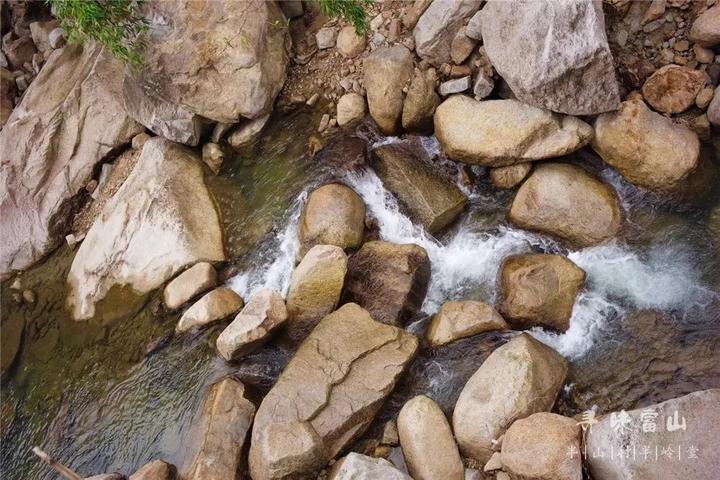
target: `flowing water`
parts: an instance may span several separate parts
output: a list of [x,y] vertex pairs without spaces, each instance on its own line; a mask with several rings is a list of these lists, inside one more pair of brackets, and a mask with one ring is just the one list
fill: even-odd
[[[533,251],[565,254],[587,272],[587,286],[576,302],[569,330],[561,335],[533,328],[531,334],[560,351],[571,363],[571,371],[557,408],[567,415],[595,407],[601,412],[656,402],[697,390],[720,386],[720,263],[717,234],[708,230],[708,211],[718,201],[709,198],[704,206],[688,207],[637,189],[589,154],[575,158],[602,177],[618,191],[627,216],[622,237],[605,245],[572,251],[550,238],[511,227],[504,218],[513,193],[494,190],[481,168],[472,168],[477,180],[470,186],[460,183],[470,201],[467,211],[444,235],[435,238],[410,221],[370,167],[359,168],[350,149],[340,148],[313,158],[306,150],[307,138],[317,121],[309,112],[299,111],[275,118],[260,140],[247,151],[226,162],[220,175],[207,179],[223,216],[228,251],[232,259],[225,273],[226,283],[246,298],[262,286],[285,291],[298,253],[297,224],[308,192],[326,181],[341,180],[359,192],[377,226],[376,236],[392,242],[421,244],[432,260],[431,282],[421,313],[405,327],[422,337],[430,317],[447,299],[479,299],[491,303],[495,300],[497,271],[504,256]],[[33,458],[28,449],[37,444],[83,475],[115,470],[128,474],[150,459],[162,458],[184,468],[192,459],[186,447],[207,386],[224,375],[234,374],[261,395],[272,385],[292,353],[284,346],[272,343],[238,363],[229,365],[216,356],[213,346],[219,327],[192,336],[170,337],[179,314],[164,314],[157,293],[134,316],[107,325],[71,322],[64,307],[65,281],[73,253],[64,245],[44,263],[22,275],[24,286],[37,292],[35,305],[16,305],[7,284],[2,289],[3,347],[14,332],[23,331],[22,349],[2,385],[2,469],[4,479],[55,478],[52,472]],[[491,351],[514,334],[488,332],[436,350],[424,347],[380,413],[370,435],[412,395],[428,392],[449,413],[464,383]],[[356,134],[370,144],[407,141],[417,153],[451,176],[459,173],[455,164],[444,159],[434,138],[383,138],[364,125]]]

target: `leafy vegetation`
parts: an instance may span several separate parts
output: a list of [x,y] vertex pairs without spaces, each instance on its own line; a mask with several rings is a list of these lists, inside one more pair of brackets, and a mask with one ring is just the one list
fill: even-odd
[[320,6],[324,14],[333,17],[340,17],[346,20],[352,24],[358,34],[364,34],[369,28],[369,23],[366,8],[373,5],[374,0],[320,0]]
[[122,61],[137,68],[142,62],[143,34],[147,29],[147,25],[137,11],[143,0],[46,0],[68,36],[69,40],[73,42],[85,42],[93,40],[103,45]]

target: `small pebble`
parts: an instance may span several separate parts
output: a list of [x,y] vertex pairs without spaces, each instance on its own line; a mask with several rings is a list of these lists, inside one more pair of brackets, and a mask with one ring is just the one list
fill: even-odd
[[22,293],[23,300],[28,303],[30,304],[34,304],[36,299],[35,293],[31,290],[24,290]]

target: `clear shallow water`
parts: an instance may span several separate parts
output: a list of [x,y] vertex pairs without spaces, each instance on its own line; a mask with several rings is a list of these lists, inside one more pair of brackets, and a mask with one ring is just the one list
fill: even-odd
[[[571,362],[569,385],[559,402],[559,411],[570,414],[595,406],[604,411],[663,400],[695,390],[720,386],[720,261],[705,227],[708,207],[690,208],[663,201],[626,183],[611,169],[601,169],[591,157],[586,162],[618,190],[628,215],[622,238],[606,245],[571,252],[552,239],[513,228],[504,221],[513,192],[497,192],[477,168],[472,171],[479,177],[472,186],[462,186],[471,204],[460,220],[438,239],[411,223],[371,169],[345,168],[346,152],[312,158],[306,151],[307,138],[317,120],[302,112],[274,119],[263,138],[251,148],[226,163],[220,176],[207,179],[222,211],[231,263],[226,272],[227,283],[246,298],[262,286],[285,291],[298,254],[297,223],[308,192],[323,182],[338,179],[350,184],[363,198],[383,240],[423,245],[432,260],[431,284],[421,314],[406,325],[408,329],[422,337],[430,316],[448,299],[474,298],[494,302],[497,271],[505,255],[536,251],[565,253],[588,273],[587,286],[575,305],[570,330],[561,335],[533,329],[534,336],[560,350]],[[262,395],[280,373],[291,353],[281,345],[271,344],[237,364],[228,365],[214,354],[213,344],[219,328],[191,337],[169,338],[179,315],[164,314],[157,294],[134,316],[109,325],[71,323],[63,307],[64,281],[73,254],[64,246],[42,265],[23,275],[24,282],[39,295],[34,307],[14,305],[6,284],[2,291],[2,318],[26,321],[22,350],[12,373],[2,382],[2,467],[4,478],[56,478],[28,452],[36,443],[84,475],[116,470],[127,474],[150,459],[163,458],[183,468],[192,459],[187,447],[194,419],[208,384],[227,374],[235,374]],[[463,385],[491,351],[511,337],[512,333],[490,333],[466,339],[441,349],[423,348],[378,417],[370,435],[413,394],[428,393],[449,413]],[[443,159],[433,138],[415,138],[418,153],[435,162],[441,170],[455,176],[456,165]],[[394,142],[398,138],[380,138],[363,126],[360,134],[372,142]],[[148,345],[160,339],[161,347],[148,354]]]

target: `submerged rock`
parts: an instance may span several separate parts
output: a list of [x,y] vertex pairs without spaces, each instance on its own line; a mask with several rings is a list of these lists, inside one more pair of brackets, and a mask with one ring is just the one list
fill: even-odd
[[621,228],[622,212],[617,195],[610,186],[592,177],[581,168],[570,164],[544,163],[536,166],[531,176],[522,184],[513,201],[509,213],[509,219],[516,226],[556,236],[576,246],[584,247],[598,244],[616,236]]
[[400,444],[410,473],[414,479],[419,480],[464,480],[464,467],[448,421],[441,409],[433,400],[424,395],[420,395],[406,402],[399,413],[397,422]]
[[309,196],[300,221],[299,232],[302,256],[313,246],[320,244],[335,245],[345,249],[353,249],[359,247],[363,237],[365,217],[365,205],[361,197],[350,188],[342,184],[327,184],[316,189]]
[[173,310],[178,308],[189,301],[217,285],[217,274],[214,267],[209,262],[199,262],[183,272],[170,282],[165,288],[163,294],[163,300],[165,304],[169,309]]
[[528,162],[526,163],[520,163],[513,165],[492,168],[490,172],[490,178],[492,182],[496,187],[504,189],[509,189],[513,188],[519,184],[525,179],[532,168],[532,163]]
[[[720,474],[720,465],[717,461],[717,442],[720,437],[720,389],[712,389],[693,393],[657,404],[629,411],[623,411],[603,416],[588,429],[586,440],[587,451],[598,453],[586,456],[591,476],[605,480],[654,480],[664,478],[686,478],[696,480],[716,480]],[[643,456],[643,446],[649,446],[651,450],[648,457]],[[618,422],[622,422],[623,428],[618,428]],[[622,461],[618,461],[618,455],[622,455]],[[659,450],[656,457],[655,446]],[[611,458],[611,448],[614,454]],[[647,427],[651,423],[653,428]]]
[[437,67],[444,63],[449,63],[451,59],[451,47],[453,39],[462,27],[465,21],[476,13],[482,2],[481,0],[434,0],[420,17],[413,31],[417,55]]
[[196,328],[206,327],[223,320],[237,313],[242,309],[244,305],[241,297],[232,290],[226,287],[219,287],[206,294],[185,311],[181,317],[176,328],[176,333],[183,333]]
[[467,201],[466,197],[455,184],[446,180],[427,164],[413,154],[408,148],[398,144],[387,144],[372,149],[373,167],[387,189],[394,194],[408,211],[413,221],[420,223],[431,233],[437,233],[453,222],[463,210]]
[[269,290],[261,290],[250,298],[245,306],[229,326],[224,329],[218,337],[216,342],[217,350],[226,361],[231,361],[249,353],[267,341],[271,333],[285,322],[288,317],[285,303],[281,295],[277,292]]
[[478,301],[469,300],[465,301],[450,301],[443,304],[440,310],[433,318],[428,328],[427,338],[432,346],[441,346],[466,337],[489,331],[504,330],[509,328],[502,316],[491,306]]
[[69,292],[68,303],[76,320],[87,320],[95,314],[96,305],[115,287],[129,287],[136,293],[142,295],[155,289],[188,265],[203,261],[221,261],[225,259],[219,215],[203,180],[203,169],[200,159],[192,151],[159,137],[154,137],[146,142],[135,167],[123,184],[105,206],[101,215],[96,219],[78,250],[68,274]]
[[0,134],[0,236],[0,278],[6,278],[12,271],[26,269],[60,245],[66,235],[75,198],[92,179],[94,167],[110,152],[126,143],[143,130],[141,126],[126,115],[120,101],[122,64],[101,49],[74,45],[53,53],[10,116]]
[[655,72],[646,80],[642,87],[642,94],[645,99],[655,110],[665,113],[679,113],[685,111],[693,105],[698,94],[709,81],[708,75],[702,71],[676,65],[666,65]]
[[155,460],[146,464],[129,477],[128,480],[174,480],[176,477],[176,467],[161,460]]
[[364,59],[364,81],[367,94],[368,105],[370,113],[382,132],[389,135],[395,133],[400,123],[403,106],[403,88],[413,75],[413,57],[409,50],[401,45],[387,48],[378,48]]
[[585,280],[585,272],[567,258],[560,255],[544,254],[531,254],[527,255],[514,255],[506,258],[501,267],[500,279],[501,311],[508,322],[515,328],[527,328],[538,325],[552,328],[561,331],[566,331],[570,325],[570,319],[576,298],[584,286]]
[[336,462],[331,469],[328,480],[412,480],[411,478],[400,471],[390,462],[382,458],[374,458],[354,452],[352,452]]
[[493,453],[492,441],[499,438],[514,421],[532,414],[550,410],[564,382],[568,367],[564,358],[554,350],[526,334],[521,334],[493,352],[468,381],[460,394],[453,413],[453,425],[456,438],[462,453],[482,463],[487,462]]
[[374,321],[366,311],[354,304],[346,304],[323,319],[302,344],[258,409],[253,428],[250,452],[250,471],[253,479],[260,480],[308,475],[318,470],[366,429],[405,368],[414,356],[418,346],[417,339],[403,330]]
[[194,448],[196,453],[193,463],[184,479],[192,480],[236,479],[239,471],[244,471],[247,467],[244,457],[246,443],[255,412],[255,405],[245,397],[245,389],[242,383],[232,378],[225,378],[211,386],[205,401],[196,433],[198,443]]
[[576,118],[557,114],[513,100],[497,100],[477,101],[464,95],[456,95],[449,98],[438,107],[435,114],[435,133],[446,154],[452,159],[468,163],[495,167],[562,156],[574,152],[588,143],[594,134],[591,126]]
[[385,323],[398,325],[403,323],[417,312],[423,303],[430,277],[430,260],[424,248],[414,244],[397,244],[381,241],[372,241],[364,244],[360,250],[350,257],[345,284],[345,296],[348,301],[356,302],[370,313],[373,319]]
[[548,2],[529,0],[489,0],[481,11],[482,19],[482,35],[486,52],[494,67],[508,84],[517,98],[525,103],[557,112],[575,115],[588,115],[615,110],[620,102],[619,86],[616,80],[613,60],[606,36],[604,17],[601,3],[593,0],[578,0],[570,2]]
[[700,154],[700,143],[696,134],[686,127],[673,123],[670,119],[651,111],[640,99],[623,102],[619,111],[600,115],[595,122],[595,137],[591,146],[607,163],[616,168],[629,182],[645,188],[668,191],[678,188],[698,167]]
[[521,479],[568,480],[582,480],[581,430],[577,420],[556,414],[543,412],[533,414],[526,418],[517,420],[512,424],[503,437],[501,456],[502,467],[512,478]]

